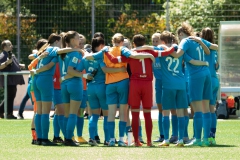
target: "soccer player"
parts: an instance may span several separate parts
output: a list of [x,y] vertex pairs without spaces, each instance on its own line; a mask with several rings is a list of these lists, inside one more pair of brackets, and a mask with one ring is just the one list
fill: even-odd
[[[52,103],[53,93],[53,76],[55,68],[54,66],[57,61],[57,57],[48,56],[39,61],[37,68],[39,68],[51,62],[52,62],[52,65],[49,70],[40,73],[36,75],[35,75],[33,83],[35,98],[36,96],[37,106],[37,113],[35,117],[35,124],[38,137],[42,144],[47,146],[50,145],[56,145],[50,141],[49,141],[48,137],[49,127],[49,115]],[[51,34],[48,39],[48,43],[43,46],[38,53],[42,53],[47,48],[46,52],[49,52],[48,49],[50,50],[55,47],[60,47],[61,45],[61,37],[55,34]]]
[[[211,116],[209,108],[209,100],[212,98],[211,77],[208,67],[204,66],[193,66],[190,62],[189,64],[189,59],[184,58],[186,63],[189,74],[188,73],[189,79],[189,84],[190,102],[192,103],[194,110],[194,127],[196,140],[188,145],[205,146],[209,146],[208,137],[210,132]],[[183,54],[192,58],[196,60],[203,60],[205,55],[210,53],[209,48],[211,44],[201,40],[197,41],[192,40],[188,37],[194,35],[192,27],[188,23],[183,23],[181,27],[178,28],[177,32],[178,36],[181,41],[179,45],[179,48],[177,52],[175,57],[178,58]],[[201,138],[202,126],[204,129],[204,133],[203,142],[201,142]]]
[[[217,77],[216,72],[217,71],[219,67],[218,58],[218,53],[216,50],[210,49],[210,55],[205,55],[205,61],[206,59],[209,63],[209,68],[211,76],[212,88],[212,98],[210,101],[211,122],[211,125],[209,139],[210,144],[216,145],[215,137],[217,122],[217,120],[215,112],[215,108],[217,96],[217,94],[219,87],[219,81]],[[202,30],[200,36],[202,38],[208,41],[213,44],[214,44],[214,33],[212,29],[208,27],[203,29]]]

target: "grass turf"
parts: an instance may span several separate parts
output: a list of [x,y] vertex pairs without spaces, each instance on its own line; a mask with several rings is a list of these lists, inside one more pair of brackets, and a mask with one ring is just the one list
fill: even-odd
[[[239,159],[240,143],[240,120],[219,120],[218,125],[216,138],[217,144],[216,146],[208,147],[188,147],[178,148],[173,145],[169,147],[161,148],[157,147],[152,148],[146,147],[146,144],[142,147],[137,148],[133,147],[106,147],[102,144],[98,147],[91,147],[87,145],[81,145],[78,147],[68,147],[62,146],[48,147],[32,145],[31,140],[30,120],[0,120],[0,157],[2,160],[11,159],[92,159],[90,160],[99,159],[146,159],[205,159]],[[104,140],[103,131],[102,127],[103,121],[99,119],[99,134],[102,143]],[[158,125],[156,119],[153,123],[153,140],[158,134]],[[85,124],[84,128],[83,137],[88,140],[88,120],[85,120]],[[52,120],[50,122],[50,127],[49,138],[52,139],[53,135]],[[189,121],[189,135],[192,136],[192,120]],[[142,122],[143,130],[143,137],[145,141],[145,135],[144,122]],[[118,120],[116,120],[116,133],[118,133]],[[155,143],[156,147],[158,143]]]

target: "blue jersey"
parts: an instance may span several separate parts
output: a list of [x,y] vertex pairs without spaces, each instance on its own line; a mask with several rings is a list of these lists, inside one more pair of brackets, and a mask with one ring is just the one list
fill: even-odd
[[184,75],[182,71],[182,64],[183,56],[179,57],[180,58],[175,58],[171,56],[166,56],[168,57],[160,57],[161,66],[162,70],[162,88],[170,89],[185,90],[186,90],[186,83]]
[[[131,51],[126,47],[121,47],[121,55],[122,55],[128,58],[131,54]],[[98,60],[96,59],[102,59],[102,61],[104,57],[103,56],[103,55],[105,51],[103,50],[102,50],[98,52],[93,54],[92,57],[93,55],[94,59]]]
[[[204,51],[201,45],[193,40],[189,39],[190,38],[186,38],[182,40],[179,45],[179,49],[181,49],[185,52],[183,53],[186,54],[190,57],[189,59],[185,59],[185,55],[184,57],[184,61],[187,62],[186,64],[189,74],[192,78],[198,78],[206,75],[209,74],[208,67],[206,66],[196,66],[189,63],[189,60],[192,59],[197,60],[204,61],[205,55]],[[208,42],[203,40],[203,43],[208,47],[210,47],[211,43]]]
[[[56,47],[48,46],[50,47],[47,47],[46,51],[44,51],[49,53],[48,56],[42,59],[38,62],[37,68],[40,68],[50,63],[51,62],[57,63],[56,62],[58,61],[56,55],[52,54],[51,53],[51,52],[56,51],[60,48]],[[55,70],[55,66],[53,66],[53,67],[46,71],[42,72],[39,73],[38,76],[41,75],[54,75]]]
[[216,67],[215,66],[217,62],[218,56],[218,54],[216,50],[210,50],[210,55],[205,55],[205,60],[208,61],[209,65],[209,67],[210,73],[212,77],[216,77],[217,79],[216,71]]
[[[161,80],[162,79],[162,75],[161,66],[160,60],[158,57],[155,59],[155,63],[153,65],[153,70],[154,76],[156,79],[160,79]],[[154,47],[154,50],[164,50],[164,47],[163,49],[160,45],[160,47]]]
[[94,79],[88,83],[88,85],[90,84],[94,84],[105,83],[105,74],[102,70],[101,67],[102,67],[106,66],[104,62],[101,60],[97,61],[95,60],[91,61],[84,58],[83,58],[79,65],[78,64],[77,70],[83,71],[85,68],[86,73],[92,73],[93,71],[97,71],[95,77],[94,75]]
[[[78,53],[80,52],[75,51],[73,52],[69,52],[65,57],[63,61],[60,60],[59,64],[61,68],[60,69],[61,76],[63,76],[67,74],[68,67],[74,67],[72,68],[78,71],[81,71],[77,69],[79,64],[80,63],[82,59],[82,55],[80,54]],[[79,77],[75,77],[68,79],[63,82],[66,82],[74,79],[78,80],[80,79],[81,81],[81,78]]]

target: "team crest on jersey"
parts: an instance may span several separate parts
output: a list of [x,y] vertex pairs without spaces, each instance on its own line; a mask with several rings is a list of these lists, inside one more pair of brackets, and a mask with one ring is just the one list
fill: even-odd
[[73,56],[72,62],[76,64],[78,62],[78,58],[74,57]]

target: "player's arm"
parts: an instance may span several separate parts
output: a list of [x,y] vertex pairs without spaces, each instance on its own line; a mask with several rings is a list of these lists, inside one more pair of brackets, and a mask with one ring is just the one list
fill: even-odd
[[195,41],[201,45],[203,49],[206,54],[210,54],[210,52],[209,48],[205,45],[201,39],[201,38],[193,36],[190,36],[189,38]]
[[218,45],[216,44],[211,43],[210,47],[209,48],[213,50],[218,50]]
[[57,52],[57,54],[62,54],[76,51],[80,53],[84,56],[85,55],[85,51],[81,49],[77,48],[61,48],[63,49],[59,49]]
[[[48,70],[52,68],[55,64],[55,62],[51,62],[46,65],[44,65],[44,66],[39,68],[35,70],[36,69],[31,69],[30,72],[31,75],[34,75]],[[29,65],[28,67],[30,68]],[[35,61],[34,59],[33,61]]]
[[206,61],[204,61],[196,60],[193,59],[188,62],[192,64],[192,65],[199,66],[209,66],[209,63]]

